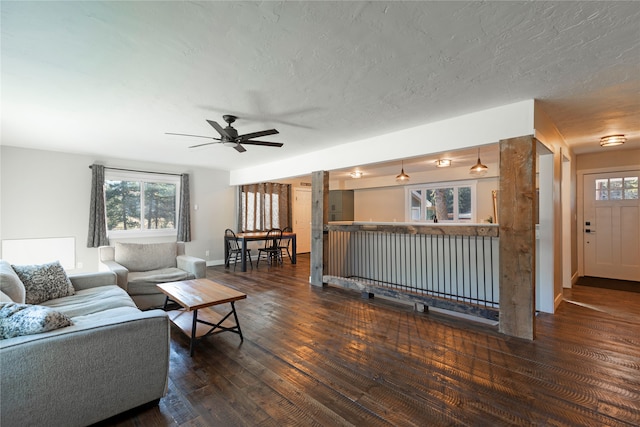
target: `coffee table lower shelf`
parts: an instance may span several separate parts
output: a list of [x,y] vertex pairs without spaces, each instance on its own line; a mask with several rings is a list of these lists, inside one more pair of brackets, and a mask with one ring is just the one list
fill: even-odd
[[[232,311],[224,315],[217,312],[211,309],[205,309],[189,311],[179,309],[166,312],[172,323],[191,339],[190,348],[191,355],[193,355],[193,349],[196,341],[208,336],[224,332],[232,332],[240,335],[241,340],[243,340],[242,332],[238,324],[231,320],[230,316],[235,315],[235,308],[232,303]],[[194,316],[196,320],[195,323],[195,334],[194,331]]]

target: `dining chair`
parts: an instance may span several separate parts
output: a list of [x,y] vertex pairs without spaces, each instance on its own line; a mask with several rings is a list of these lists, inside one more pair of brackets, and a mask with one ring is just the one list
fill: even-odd
[[292,259],[290,249],[292,237],[288,236],[285,236],[284,233],[292,233],[293,231],[291,227],[287,226],[281,231],[283,231],[283,235],[280,241],[280,243],[279,247],[282,253],[281,257],[284,258],[284,255],[285,251],[292,263]]
[[259,267],[259,263],[263,256],[265,257],[269,264],[269,266],[273,264],[274,261],[281,265],[282,265],[282,253],[280,247],[280,243],[282,236],[282,230],[278,229],[272,229],[267,232],[265,239],[264,247],[258,249],[258,254],[257,267]]
[[[227,260],[225,260],[225,265],[229,265],[232,258],[234,263],[234,272],[238,261],[242,262],[242,249],[239,243],[236,235],[233,230],[229,229],[225,229],[225,239],[227,243],[228,247],[228,253]],[[247,248],[245,252],[247,260],[252,268],[253,268],[251,257],[251,249]]]

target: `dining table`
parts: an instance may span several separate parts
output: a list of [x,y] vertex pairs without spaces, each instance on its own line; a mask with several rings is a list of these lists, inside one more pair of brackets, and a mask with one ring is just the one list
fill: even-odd
[[[236,239],[240,244],[242,252],[241,257],[241,271],[246,273],[247,269],[246,256],[247,246],[247,242],[256,241],[267,241],[267,231],[257,231],[255,232],[242,232],[236,234]],[[292,264],[296,264],[297,260],[296,255],[297,248],[296,239],[296,233],[292,232],[282,232],[282,239],[291,239],[292,248],[291,259]],[[233,237],[229,237],[225,235],[224,245],[225,243],[225,257],[226,263],[228,263],[229,247],[228,240],[233,239]]]

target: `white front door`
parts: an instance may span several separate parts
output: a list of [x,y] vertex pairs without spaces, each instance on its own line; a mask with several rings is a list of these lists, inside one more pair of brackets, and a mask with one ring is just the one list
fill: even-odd
[[584,234],[584,276],[590,276],[624,280],[640,281],[640,200],[638,196],[638,181],[640,170],[620,172],[589,174],[584,174],[584,222],[581,229]]
[[293,231],[296,233],[297,253],[308,253],[311,249],[311,210],[312,206],[311,195],[311,189],[303,188],[294,188],[294,195],[293,218]]

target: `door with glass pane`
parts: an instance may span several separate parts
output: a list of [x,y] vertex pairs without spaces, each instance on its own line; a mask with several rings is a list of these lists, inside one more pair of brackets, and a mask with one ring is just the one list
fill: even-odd
[[638,194],[638,179],[640,171],[621,172],[584,175],[584,221],[582,225],[584,236],[584,274],[590,276],[626,280],[640,281],[640,202]]

